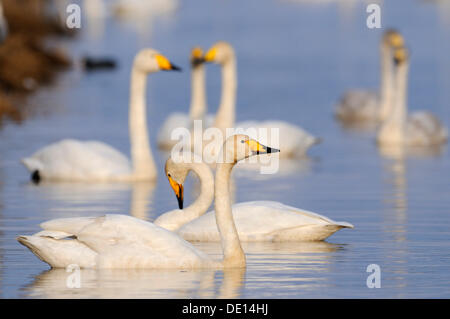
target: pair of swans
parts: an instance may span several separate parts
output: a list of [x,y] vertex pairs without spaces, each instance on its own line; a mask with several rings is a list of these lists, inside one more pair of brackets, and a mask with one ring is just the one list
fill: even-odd
[[22,162],[30,172],[33,180],[37,182],[42,179],[62,181],[147,181],[156,180],[157,172],[149,143],[146,119],[146,83],[148,74],[160,71],[176,71],[180,69],[169,61],[165,56],[152,49],[143,49],[135,57],[131,73],[129,112],[129,129],[131,149],[131,161],[119,151],[102,142],[96,141],[82,141],[71,139],[66,139],[49,145],[39,150],[29,157],[22,159]]
[[380,89],[379,93],[367,90],[357,89],[345,93],[337,105],[335,114],[338,119],[344,123],[361,122],[368,122],[377,123],[383,120],[389,115],[393,94],[395,89],[393,86],[393,76],[394,68],[392,59],[393,55],[392,51],[396,48],[404,46],[404,40],[401,34],[397,30],[389,29],[384,33],[380,42],[380,58],[381,76]]
[[[19,236],[18,241],[27,247],[39,258],[55,268],[65,267],[71,264],[76,264],[83,268],[241,268],[246,266],[245,256],[240,243],[240,235],[249,230],[242,227],[245,223],[252,224],[257,223],[261,225],[246,225],[257,230],[242,237],[251,241],[269,230],[268,235],[277,236],[270,234],[270,230],[282,240],[292,236],[297,223],[298,232],[303,227],[312,232],[330,234],[341,228],[354,227],[347,223],[336,223],[323,216],[274,203],[270,205],[266,202],[261,202],[260,206],[254,202],[240,204],[237,212],[232,212],[229,189],[229,180],[232,169],[237,162],[254,155],[274,153],[280,151],[263,145],[245,135],[233,135],[226,140],[219,156],[223,160],[217,165],[215,181],[213,182],[212,172],[207,165],[193,162],[185,163],[176,163],[170,159],[166,163],[166,174],[170,183],[181,203],[183,194],[183,182],[190,170],[196,171],[202,181],[202,193],[196,201],[185,210],[177,210],[164,214],[152,223],[124,215],[107,215],[100,217],[89,217],[54,219],[41,224],[43,231],[31,236]],[[223,261],[215,261],[183,239],[192,235],[190,231],[204,232],[205,239],[214,240],[220,238],[223,250]],[[206,211],[215,196],[215,212],[210,212],[202,221],[198,217]],[[180,227],[193,219],[198,222],[186,228]],[[248,221],[240,209],[247,206],[248,214]],[[271,209],[286,210],[282,217],[274,210],[270,213]],[[237,215],[239,232],[233,220]],[[274,222],[285,229],[274,229]],[[215,218],[216,223],[210,223],[210,216]],[[264,229],[261,222],[270,226]],[[298,225],[298,220],[302,220],[304,225]],[[287,221],[278,220],[287,217]],[[295,214],[300,215],[295,221]],[[179,228],[179,234],[174,233]]]
[[446,142],[448,138],[448,132],[446,127],[442,125],[439,119],[428,111],[416,111],[408,115],[407,108],[407,90],[409,63],[409,55],[408,51],[404,46],[395,50],[393,59],[396,66],[396,70],[394,78],[395,92],[393,99],[389,116],[384,120],[377,134],[377,141],[380,146],[385,147],[433,147],[438,146]]
[[[231,128],[240,128],[247,134],[267,144],[274,138],[271,134],[271,128],[279,129],[279,147],[284,150],[278,156],[285,157],[304,156],[309,148],[313,145],[319,143],[321,139],[314,137],[300,127],[287,122],[278,120],[259,121],[248,121],[235,123],[236,103],[237,77],[236,56],[233,47],[228,43],[223,41],[219,41],[212,46],[203,57],[203,61],[197,59],[199,63],[203,62],[219,64],[221,66],[222,80],[222,89],[220,105],[213,121],[210,116],[205,117],[206,122],[203,126],[204,128],[215,127],[222,131],[223,136],[226,136],[226,129]],[[178,115],[171,115],[162,127],[158,141],[159,146],[166,149],[170,149],[178,141],[169,139],[173,130],[179,127],[191,128],[193,120],[202,119],[206,110],[205,85],[204,71],[202,66],[194,66],[192,73],[191,117],[184,115],[183,120],[173,122],[173,118]],[[200,117],[196,118],[192,116],[192,110],[200,105],[203,112]],[[268,129],[268,136],[256,136],[260,129]],[[193,104],[193,99],[197,94],[203,96],[197,100],[198,104]],[[223,141],[217,144],[217,149],[219,149]]]
[[341,100],[336,109],[336,117],[346,123],[353,122],[381,124],[377,136],[377,143],[382,146],[414,146],[425,147],[439,145],[446,142],[448,135],[447,130],[435,116],[426,111],[414,112],[408,116],[407,111],[407,83],[409,64],[409,58],[408,51],[405,47],[405,42],[403,37],[398,31],[390,29],[385,32],[380,43],[381,69],[381,75],[380,94],[368,91],[359,90],[347,92]]

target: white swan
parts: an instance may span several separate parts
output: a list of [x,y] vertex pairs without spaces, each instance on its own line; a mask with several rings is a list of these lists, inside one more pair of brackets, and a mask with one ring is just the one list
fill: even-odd
[[238,161],[253,155],[278,151],[262,145],[244,135],[233,135],[225,141],[220,155],[222,160],[218,165],[215,186],[215,207],[217,223],[222,241],[223,253],[223,261],[215,261],[176,234],[154,224],[124,215],[106,215],[101,217],[67,218],[51,220],[41,224],[43,231],[31,236],[20,236],[16,239],[28,248],[38,257],[52,267],[57,268],[66,267],[71,264],[75,264],[83,268],[218,268],[245,267],[246,262],[233,219],[230,202],[228,181],[233,167]]
[[395,92],[393,100],[393,105],[390,113],[384,122],[383,122],[377,135],[377,143],[383,146],[403,146],[412,147],[416,146],[423,147],[435,146],[446,142],[448,137],[448,131],[441,123],[439,119],[427,111],[422,111],[414,112],[409,115],[407,113],[407,86],[409,63],[409,55],[406,48],[397,48],[394,54],[394,61],[396,65],[395,80]]
[[174,130],[178,128],[186,128],[191,131],[194,120],[203,120],[207,128],[213,124],[213,115],[211,114],[206,115],[207,107],[207,103],[205,85],[205,70],[203,56],[203,50],[197,46],[191,50],[190,63],[191,61],[191,98],[189,114],[178,112],[170,114],[159,131],[157,141],[158,139],[158,146],[163,149],[171,149],[178,141],[171,138],[171,135]]
[[[205,55],[205,61],[220,64],[222,68],[222,92],[221,101],[215,119],[213,126],[219,128],[225,134],[226,128],[242,128],[250,137],[257,138],[247,131],[250,128],[254,128],[258,134],[260,128],[277,128],[279,129],[279,143],[278,147],[284,151],[279,154],[280,157],[287,157],[300,156],[304,155],[309,147],[321,141],[298,126],[283,121],[273,120],[261,122],[249,121],[239,123],[235,123],[235,115],[236,93],[237,82],[236,69],[236,59],[234,50],[230,44],[221,40],[212,46]],[[269,129],[267,140],[271,141],[270,129]],[[258,140],[263,137],[258,136]]]
[[345,93],[339,102],[336,108],[336,117],[340,120],[347,123],[358,122],[372,122],[376,123],[386,118],[390,110],[392,97],[394,92],[393,85],[393,77],[392,52],[393,48],[397,48],[403,46],[404,40],[401,34],[395,30],[389,29],[384,33],[380,43],[380,54],[381,78],[379,94],[372,91],[356,89]]
[[146,120],[146,88],[147,74],[163,70],[180,70],[174,65],[170,63],[168,59],[153,49],[143,49],[135,57],[131,74],[130,102],[129,107],[129,121],[131,152],[131,164],[126,156],[115,149],[104,143],[96,141],[81,141],[70,139],[66,139],[47,146],[39,150],[30,157],[22,159],[23,163],[31,173],[33,181],[39,181],[40,179],[82,181],[119,181],[154,180],[157,175],[149,143]]
[[[275,242],[298,241],[318,241],[323,240],[342,228],[354,228],[351,224],[344,222],[336,222],[324,216],[280,203],[272,201],[253,201],[240,203],[232,205],[232,213],[240,241],[247,242]],[[167,213],[155,220],[155,224],[173,231],[177,231],[180,236],[189,241],[220,241],[220,235],[217,229],[214,210],[203,215],[209,207],[213,198],[213,179],[210,167],[202,162],[194,163],[195,169],[201,181],[201,190],[198,199],[190,206],[184,210],[186,215],[179,214],[180,211],[173,211],[172,215]],[[183,182],[193,164],[177,163],[169,159],[166,166],[166,173],[180,203],[183,199]],[[173,214],[178,214],[178,218],[173,218]],[[221,183],[229,183],[222,179]],[[177,181],[172,181],[171,176]]]

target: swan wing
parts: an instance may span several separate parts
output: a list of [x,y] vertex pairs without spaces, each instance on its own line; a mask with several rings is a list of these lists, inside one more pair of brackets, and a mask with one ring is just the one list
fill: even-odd
[[189,268],[202,267],[211,263],[208,256],[196,249],[190,244],[174,233],[148,222],[127,215],[107,215],[99,217],[71,218],[57,219],[46,222],[40,225],[46,231],[61,231],[75,236],[77,240],[87,246],[98,254],[96,267],[101,268]]
[[[311,234],[311,226],[314,232],[321,232],[317,238],[323,236],[321,229],[332,226],[338,229],[343,228],[353,228],[353,225],[343,222],[336,222],[324,216],[311,212],[282,204],[282,203],[270,201],[255,201],[253,202],[246,202],[233,205],[232,209],[236,227],[239,234],[239,238],[243,241],[270,241],[275,240],[279,233],[289,230],[295,229],[299,235],[291,238],[298,240],[301,238],[310,238]],[[179,234],[183,237],[189,240],[208,241],[216,241],[220,239],[215,221],[214,211],[211,211],[193,221],[185,225],[180,229]],[[307,232],[307,236],[301,234]],[[309,229],[305,231],[301,229]]]
[[336,116],[340,119],[344,121],[378,121],[379,113],[379,98],[377,93],[371,91],[361,90],[352,90],[344,94],[339,102],[336,107]]
[[[300,127],[284,121],[274,121],[262,121],[264,122],[249,121],[241,122],[236,124],[236,128],[243,128],[248,135],[266,145],[274,145],[274,141],[271,139],[276,137],[272,135],[272,129],[279,129],[279,147],[281,151],[279,155],[282,157],[291,156],[303,156],[311,146],[320,142],[320,139],[315,137]],[[267,129],[267,134],[263,131],[259,129]]]
[[419,146],[436,145],[443,143],[448,139],[448,131],[446,127],[442,125],[441,121],[435,116],[431,113],[427,111],[418,111],[410,114],[408,118],[407,127],[406,127],[408,139],[408,144],[413,145]]
[[54,179],[68,179],[75,180],[98,179],[107,179],[131,174],[131,166],[128,160],[123,154],[104,143],[95,141],[89,141],[85,142],[76,140],[67,139],[47,146],[39,150],[30,157],[21,160],[30,172],[38,171],[43,178]]
[[164,148],[170,148],[174,146],[179,140],[172,140],[172,133],[175,129],[180,128],[185,128],[189,130],[191,126],[191,122],[188,114],[177,112],[169,115],[167,119],[165,120],[158,133],[157,140],[159,147]]

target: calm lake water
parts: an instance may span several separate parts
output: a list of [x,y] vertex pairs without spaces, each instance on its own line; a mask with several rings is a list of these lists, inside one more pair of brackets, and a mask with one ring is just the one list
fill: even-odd
[[[345,90],[353,87],[376,88],[379,80],[378,45],[382,31],[365,27],[367,1],[284,1],[264,0],[213,2],[193,0],[183,4],[173,14],[162,17],[143,17],[129,21],[119,21],[110,16],[96,23],[85,19],[78,37],[63,44],[77,60],[85,53],[117,57],[120,66],[116,71],[87,74],[76,69],[61,76],[55,85],[41,90],[30,102],[30,118],[21,125],[8,124],[0,129],[0,298],[216,298],[220,297],[237,298],[450,298],[450,178],[450,157],[447,145],[436,153],[419,156],[393,156],[377,149],[373,133],[349,130],[340,126],[333,118],[334,104]],[[36,233],[40,222],[53,218],[121,213],[152,220],[160,214],[176,207],[176,200],[163,174],[163,164],[168,155],[156,149],[156,134],[162,122],[171,111],[187,111],[189,103],[189,49],[195,45],[208,47],[218,40],[228,40],[235,48],[238,59],[238,87],[237,120],[283,119],[301,126],[323,139],[323,143],[311,149],[309,160],[281,162],[283,174],[263,178],[257,173],[235,174],[235,202],[270,199],[323,214],[333,219],[351,222],[356,229],[339,231],[323,243],[243,244],[249,265],[245,271],[127,271],[81,271],[81,289],[66,288],[66,270],[52,270],[16,241],[16,235]],[[148,119],[151,141],[160,174],[157,184],[30,184],[28,174],[18,161],[39,148],[63,138],[94,139],[104,141],[129,155],[128,124],[128,91],[130,66],[135,53],[142,47],[155,47],[185,69],[183,73],[162,72],[148,77]],[[402,31],[412,52],[409,89],[409,109],[428,109],[440,117],[446,126],[450,127],[450,6],[444,1],[395,0],[382,4],[382,26],[397,28]],[[219,67],[212,65],[208,67],[208,100],[211,112],[215,112],[219,100],[220,80]],[[378,264],[381,269],[381,289],[369,289],[366,285],[368,264]],[[220,244],[195,244],[209,254],[221,256]],[[189,178],[186,187],[186,203],[191,202],[196,195],[194,178]]]

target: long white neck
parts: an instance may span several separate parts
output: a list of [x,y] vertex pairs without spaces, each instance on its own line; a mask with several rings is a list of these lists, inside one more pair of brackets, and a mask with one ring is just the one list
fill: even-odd
[[389,114],[392,103],[393,91],[393,66],[391,49],[385,41],[381,41],[380,50],[380,64],[381,68],[380,89],[380,120],[386,119]]
[[234,55],[231,55],[229,59],[222,65],[222,92],[220,105],[216,114],[214,127],[221,129],[223,133],[225,133],[225,129],[234,127],[235,117],[236,91],[237,86],[236,65],[236,60]]
[[392,107],[390,113],[381,126],[378,136],[378,141],[382,143],[391,144],[403,144],[405,141],[405,126],[407,114],[407,91],[408,61],[405,61],[398,65],[396,70],[394,79],[395,85],[395,93],[393,97]]
[[131,75],[130,99],[129,116],[129,123],[131,150],[131,154],[133,169],[133,177],[136,179],[152,179],[156,178],[156,166],[152,156],[148,137],[146,113],[146,89],[147,75],[145,72],[138,70],[134,65]]
[[224,256],[223,263],[223,267],[245,267],[246,261],[244,252],[241,246],[237,230],[233,219],[230,196],[229,189],[229,182],[231,171],[235,163],[219,163],[216,170],[215,187],[215,211],[217,224],[221,238]]
[[205,114],[207,109],[206,97],[205,82],[205,67],[203,63],[192,67],[191,78],[191,98],[190,111],[189,116],[191,121],[197,120],[201,120]]
[[391,121],[392,121],[403,127],[405,123],[407,114],[407,91],[408,73],[409,65],[408,61],[406,61],[397,66],[397,71],[395,77],[396,88],[396,92],[393,104],[394,104],[393,109],[391,113]]
[[182,210],[176,210],[168,212],[158,217],[154,222],[154,224],[172,231],[176,231],[184,225],[206,213],[212,202],[214,197],[214,177],[210,168],[204,162],[200,163],[183,164],[187,165],[188,169],[193,170],[200,180],[201,186],[200,194],[196,200],[188,207]]

